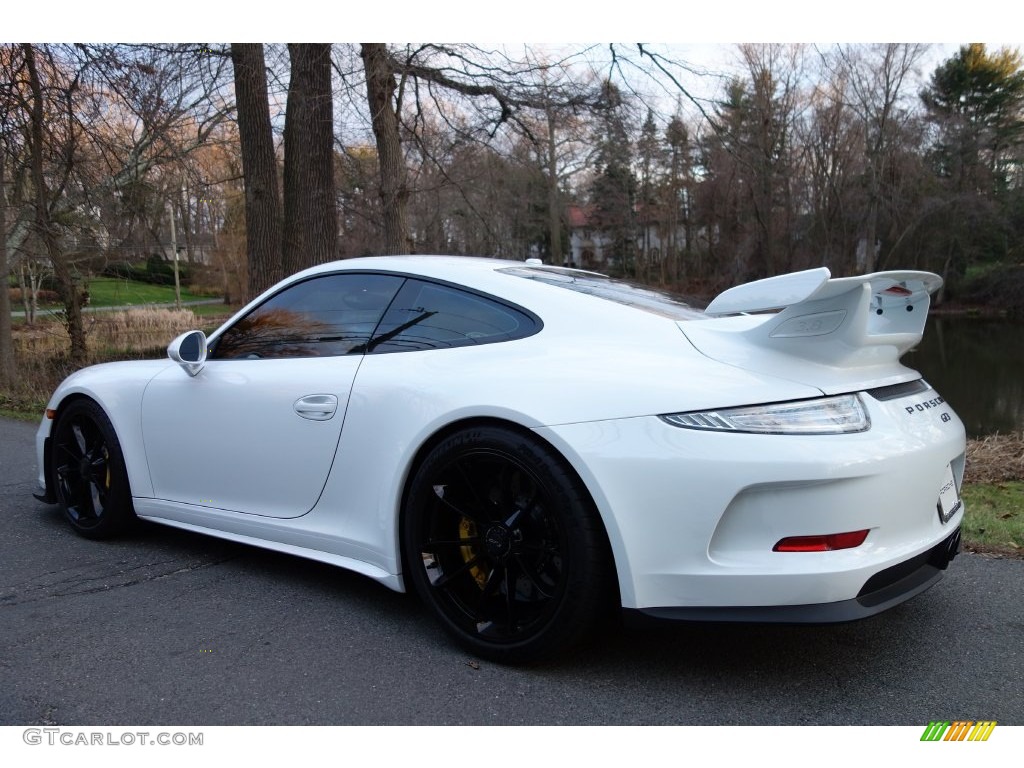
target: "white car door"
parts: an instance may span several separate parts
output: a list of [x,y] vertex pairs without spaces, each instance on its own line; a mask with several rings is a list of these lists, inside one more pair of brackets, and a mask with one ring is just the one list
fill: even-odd
[[155,497],[164,500],[271,517],[297,517],[311,510],[319,497],[333,463],[353,382],[371,334],[404,280],[398,276],[358,273],[320,275],[284,288],[211,341],[208,361],[194,378],[178,367],[166,369],[147,386],[142,405],[143,436]]

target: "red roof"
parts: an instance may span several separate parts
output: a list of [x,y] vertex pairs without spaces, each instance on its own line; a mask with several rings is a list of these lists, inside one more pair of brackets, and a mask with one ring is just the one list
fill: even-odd
[[594,210],[593,206],[585,206],[569,205],[566,210],[566,216],[568,224],[570,228],[584,228],[592,226]]

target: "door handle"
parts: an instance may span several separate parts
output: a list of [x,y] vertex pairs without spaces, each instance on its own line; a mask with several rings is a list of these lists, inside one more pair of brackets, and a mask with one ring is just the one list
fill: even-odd
[[312,394],[298,399],[293,405],[295,412],[300,416],[307,419],[322,421],[331,419],[337,410],[339,400],[336,396],[328,394]]

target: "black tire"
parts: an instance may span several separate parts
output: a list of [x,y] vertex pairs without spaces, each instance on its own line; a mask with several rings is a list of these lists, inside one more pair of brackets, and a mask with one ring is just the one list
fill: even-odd
[[101,407],[92,400],[78,399],[67,405],[60,413],[51,438],[51,462],[54,490],[58,503],[71,526],[78,534],[91,539],[109,538],[126,530],[136,520],[122,451],[112,424]]
[[445,629],[463,646],[481,658],[507,663],[526,663],[554,655],[587,638],[616,594],[612,563],[604,530],[587,492],[566,462],[548,445],[524,433],[498,426],[484,426],[456,432],[434,447],[416,472],[407,494],[402,531],[409,583],[436,615]]

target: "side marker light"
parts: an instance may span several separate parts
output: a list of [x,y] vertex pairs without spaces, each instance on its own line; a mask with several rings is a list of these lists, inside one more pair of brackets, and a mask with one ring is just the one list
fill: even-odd
[[870,530],[868,529],[857,531],[823,535],[801,536],[787,537],[780,540],[772,549],[776,552],[820,552],[846,549],[858,547],[864,542]]

